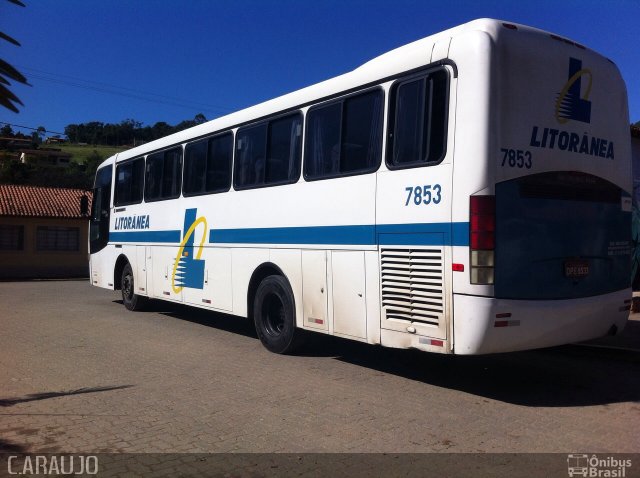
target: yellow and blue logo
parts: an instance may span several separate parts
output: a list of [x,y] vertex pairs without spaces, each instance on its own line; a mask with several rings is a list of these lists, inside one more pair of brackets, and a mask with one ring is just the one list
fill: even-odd
[[[574,58],[570,58],[569,65],[568,79],[558,96],[555,105],[555,117],[560,124],[564,124],[571,120],[579,121],[585,123],[590,123],[591,115],[591,101],[589,101],[592,85],[592,75],[591,70],[582,68],[582,61]],[[582,93],[582,77],[589,81],[583,95]]]
[[[197,218],[197,208],[185,210],[185,214],[183,232],[183,236],[176,259],[174,263],[172,278],[172,288],[174,293],[179,293],[185,288],[203,289],[204,285],[205,261],[201,259],[207,232],[207,222],[204,216]],[[203,226],[201,229],[202,232],[198,248],[194,246],[194,238],[199,225]]]

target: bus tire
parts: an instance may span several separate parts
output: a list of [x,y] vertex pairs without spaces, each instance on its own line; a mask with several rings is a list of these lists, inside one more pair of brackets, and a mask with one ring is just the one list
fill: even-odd
[[296,328],[295,300],[290,285],[285,277],[278,275],[271,275],[263,279],[257,288],[254,300],[253,314],[256,331],[259,338],[265,348],[272,352],[280,354],[291,353],[297,349],[301,343],[303,331]]
[[121,288],[123,304],[129,311],[138,311],[143,310],[147,303],[148,298],[135,294],[135,287],[133,271],[129,263],[126,263],[123,269],[121,279]]

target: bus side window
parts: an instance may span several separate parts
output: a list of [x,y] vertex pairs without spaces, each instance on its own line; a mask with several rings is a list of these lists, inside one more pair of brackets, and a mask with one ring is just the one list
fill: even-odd
[[271,121],[269,127],[268,148],[265,175],[265,184],[274,184],[288,182],[295,182],[299,178],[301,143],[301,132],[302,120],[301,115],[297,114],[294,116],[290,116]]
[[147,159],[145,179],[145,201],[151,201],[175,198],[179,197],[181,188],[182,174],[182,147],[180,146],[167,151],[156,153],[148,156]]
[[311,109],[307,115],[307,132],[305,144],[305,162],[304,166],[305,176],[313,179],[337,174],[339,170],[340,146],[340,131],[342,111],[342,103],[336,103],[331,105]]
[[183,193],[187,196],[201,195],[203,194],[225,192],[229,190],[231,182],[231,167],[233,152],[233,134],[231,132],[189,143],[185,147],[184,171],[183,180]]
[[228,133],[209,139],[206,173],[206,192],[224,192],[229,190],[231,182],[231,167],[233,151],[233,137],[232,133]]
[[236,135],[236,154],[234,170],[234,188],[239,189],[244,189],[297,182],[299,177],[301,154],[301,144],[302,118],[300,112],[283,117],[276,118],[266,122],[241,128]]
[[137,158],[137,159],[116,165],[116,181],[114,203],[115,206],[134,204],[141,203],[143,195],[144,173],[144,158]]
[[377,168],[380,155],[382,131],[382,106],[383,94],[381,90],[376,90],[346,99],[343,110],[343,128],[340,163],[340,173],[348,173],[366,171]]
[[180,195],[182,176],[182,147],[178,147],[164,152],[164,163],[162,183],[162,199],[176,198]]
[[236,161],[234,175],[234,187],[237,189],[246,189],[262,183],[264,179],[263,175],[264,169],[259,164],[264,161],[266,142],[266,123],[258,125],[241,128],[237,134]]
[[429,74],[400,81],[393,85],[391,92],[391,103],[389,125],[389,138],[387,150],[387,164],[390,169],[396,169],[438,164],[444,157],[446,150],[448,82],[449,75],[445,69],[440,69]]
[[197,142],[186,144],[185,149],[183,191],[186,195],[193,195],[205,193],[205,187],[207,160],[207,140],[202,140]]
[[157,153],[148,156],[146,163],[145,186],[145,200],[150,201],[157,200],[161,198],[162,179],[164,163],[164,153]]
[[343,175],[362,174],[375,171],[379,165],[381,154],[382,133],[383,93],[381,89],[376,89],[355,95],[329,105],[311,108],[307,116],[307,134],[305,144],[305,179],[323,179]]

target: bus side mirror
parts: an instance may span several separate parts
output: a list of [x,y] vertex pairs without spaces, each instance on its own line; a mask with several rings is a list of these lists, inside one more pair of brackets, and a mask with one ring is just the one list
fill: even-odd
[[80,199],[80,212],[81,216],[85,217],[89,215],[89,200],[87,195],[83,195]]

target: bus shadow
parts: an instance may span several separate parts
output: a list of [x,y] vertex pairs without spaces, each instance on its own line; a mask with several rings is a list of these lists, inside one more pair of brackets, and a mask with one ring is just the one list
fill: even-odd
[[[232,333],[253,338],[257,338],[253,322],[246,319],[231,315],[171,302],[159,300],[150,300],[145,308],[145,312],[154,313],[201,325],[212,327]],[[122,300],[113,301],[122,304]]]
[[[308,333],[304,344],[295,356],[333,359],[431,385],[457,390],[495,400],[518,405],[536,407],[540,406],[555,407],[590,406],[640,400],[640,353],[572,345],[531,351],[479,356],[458,356],[434,354],[419,351],[385,348],[325,335]],[[150,301],[147,311],[173,318],[211,327],[258,340],[252,321],[234,316],[164,301]]]
[[[426,353],[414,350],[386,349],[342,340],[334,345],[337,360],[436,386],[457,390],[487,398],[517,405],[536,407],[568,407],[601,405],[640,400],[640,353],[572,345],[531,351],[481,356],[452,356]],[[325,340],[333,337],[320,337]]]

